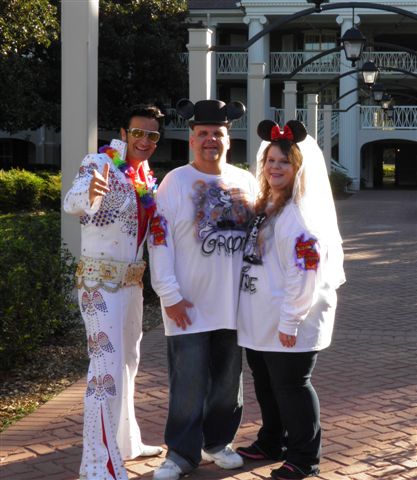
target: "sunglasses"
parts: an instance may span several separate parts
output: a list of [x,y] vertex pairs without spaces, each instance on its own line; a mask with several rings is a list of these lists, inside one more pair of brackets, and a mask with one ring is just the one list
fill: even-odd
[[132,128],[127,130],[127,132],[131,134],[134,138],[138,139],[143,138],[146,136],[154,143],[158,142],[160,138],[160,133],[157,131],[151,131],[138,128]]

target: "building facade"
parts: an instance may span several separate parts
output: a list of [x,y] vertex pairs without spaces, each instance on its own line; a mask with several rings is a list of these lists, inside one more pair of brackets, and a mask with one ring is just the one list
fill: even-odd
[[[381,187],[383,163],[395,164],[395,183],[399,186],[417,186],[417,19],[380,9],[359,8],[360,2],[353,1],[350,8],[326,10],[319,13],[313,13],[314,5],[305,0],[189,0],[189,40],[186,52],[179,54],[189,70],[189,97],[193,102],[205,98],[219,98],[226,101],[242,100],[248,108],[246,116],[234,124],[231,133],[233,147],[230,153],[232,163],[250,163],[253,171],[259,140],[255,132],[258,122],[265,118],[272,118],[281,125],[294,117],[302,120],[323,149],[329,167],[345,172],[352,178],[351,189]],[[34,131],[22,132],[12,135],[0,131],[0,168],[33,164],[60,167],[60,134],[44,128]],[[160,146],[154,160],[161,162],[168,160],[174,165],[188,161],[188,127],[171,109],[172,119],[165,129],[166,142]],[[340,39],[354,25],[366,38],[366,48],[354,68],[340,47]],[[379,68],[378,83],[391,98],[386,109],[374,100],[371,90],[363,83],[361,69],[367,60],[372,60]],[[417,1],[390,0],[389,5],[417,15]],[[115,132],[99,132],[98,140],[105,143]],[[247,49],[243,48],[249,40],[266,30],[270,29]],[[330,51],[311,63],[304,64],[320,53]],[[323,5],[337,6],[340,0],[331,0]],[[379,1],[373,0],[374,7],[383,6]],[[309,15],[299,15],[309,8]]]
[[[191,101],[203,98],[219,98],[226,101],[241,100],[248,106],[247,116],[232,128],[233,145],[232,160],[237,162],[246,161],[254,167],[255,156],[259,143],[256,133],[256,123],[265,118],[272,118],[281,125],[293,118],[301,119],[323,148],[329,167],[346,171],[352,179],[351,189],[356,190],[362,187],[378,187],[382,181],[382,163],[396,164],[396,182],[398,186],[417,185],[417,54],[413,49],[417,44],[417,19],[380,9],[358,8],[333,9],[303,16],[299,13],[315,6],[306,1],[243,0],[239,2],[232,0],[189,0],[189,33],[188,54],[184,54],[184,61],[188,62]],[[366,38],[366,46],[359,61],[353,68],[340,47],[340,40],[344,33],[353,26],[359,29]],[[363,83],[361,69],[366,61],[373,61],[379,70],[378,85],[384,89],[385,108],[374,100],[371,89]],[[183,122],[177,118],[167,128],[167,138],[186,140],[188,132]],[[417,15],[417,1],[390,0],[390,5]],[[271,30],[242,52],[242,46],[265,29]],[[310,58],[328,50],[332,51],[303,67]],[[337,5],[338,0],[331,0],[328,4]],[[373,1],[375,6],[381,6],[381,2]],[[361,2],[351,2],[352,7]]]

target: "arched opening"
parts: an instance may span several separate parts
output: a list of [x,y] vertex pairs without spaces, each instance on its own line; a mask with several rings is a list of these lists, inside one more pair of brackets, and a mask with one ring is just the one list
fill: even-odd
[[361,188],[387,189],[400,188],[417,188],[417,142],[394,139],[373,142],[363,145],[361,152]]

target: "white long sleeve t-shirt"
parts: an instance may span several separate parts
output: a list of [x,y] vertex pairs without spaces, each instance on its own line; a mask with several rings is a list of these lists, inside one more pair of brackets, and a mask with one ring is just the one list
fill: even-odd
[[[170,172],[160,185],[157,195],[157,215],[151,223],[148,245],[150,258],[152,285],[160,297],[166,335],[177,335],[224,329],[236,329],[236,320],[239,279],[242,261],[242,251],[246,234],[246,230],[252,214],[251,209],[256,193],[256,183],[254,177],[248,172],[225,163],[221,175],[211,175],[200,172],[191,165],[180,167]],[[187,311],[192,323],[184,332],[166,315],[164,307],[176,304],[183,299],[190,301],[194,306]]]
[[[240,345],[257,351],[295,352],[316,351],[327,347],[331,342],[337,299],[336,290],[321,280],[326,267],[328,255],[326,244],[318,239],[301,224],[294,210],[298,207],[291,203],[284,208],[281,214],[267,222],[262,228],[258,245],[258,251],[254,250],[249,237],[246,249],[246,260],[242,268],[238,314],[238,341]],[[285,334],[297,336],[296,345],[290,349],[281,345],[278,335],[279,330]]]

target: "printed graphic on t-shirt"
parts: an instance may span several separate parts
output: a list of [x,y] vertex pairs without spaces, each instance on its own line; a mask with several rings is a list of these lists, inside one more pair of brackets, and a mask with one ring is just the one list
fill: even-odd
[[250,273],[250,269],[253,267],[250,265],[244,265],[241,271],[240,284],[240,289],[242,292],[246,292],[252,294],[256,293],[257,289],[256,287],[256,283],[258,279],[258,277],[252,276]]
[[320,259],[320,255],[318,251],[317,240],[316,238],[312,237],[306,240],[303,233],[300,236],[296,238],[295,248],[296,266],[301,270],[312,270],[317,271]]
[[[195,208],[195,226],[197,239],[202,242],[202,252],[206,255],[210,255],[216,252],[219,254],[223,252],[228,255],[234,253],[243,249],[245,235],[243,234],[246,230],[251,214],[247,196],[240,188],[229,188],[215,181],[207,183],[201,180],[194,182],[193,188],[194,192],[192,198]],[[243,232],[237,236],[236,232]]]
[[260,229],[266,218],[266,213],[261,213],[256,216],[253,220],[249,226],[248,232],[245,243],[243,259],[248,263],[257,265],[261,265],[263,263],[262,258],[262,247],[259,235]]
[[150,235],[152,244],[156,246],[163,245],[167,245],[166,241],[167,231],[167,222],[165,218],[161,215],[155,215],[150,222]]

